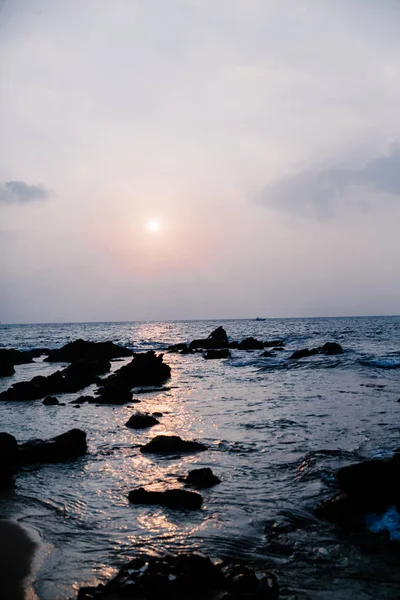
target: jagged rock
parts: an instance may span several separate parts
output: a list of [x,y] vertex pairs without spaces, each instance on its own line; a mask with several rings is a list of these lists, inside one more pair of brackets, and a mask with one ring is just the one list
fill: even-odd
[[186,485],[194,487],[198,489],[208,488],[220,483],[222,481],[212,472],[211,468],[200,468],[191,470],[186,477],[178,477],[178,481],[185,483]]
[[59,405],[59,402],[57,398],[52,396],[48,396],[43,400],[42,404],[48,406],[55,405]]
[[18,445],[14,436],[5,432],[0,432],[0,489],[12,486],[13,481],[13,477],[18,468]]
[[151,427],[160,423],[155,417],[148,414],[140,413],[134,413],[125,424],[128,427],[136,429],[142,429]]
[[140,448],[140,452],[145,453],[176,454],[179,453],[189,453],[207,450],[205,445],[198,442],[184,440],[177,436],[158,435],[145,445]]
[[238,349],[241,350],[250,350],[263,349],[264,347],[264,342],[257,340],[256,339],[252,337],[248,337],[241,341],[238,345]]
[[7,349],[0,349],[0,364],[3,360],[9,362],[13,365],[20,365],[30,363],[34,360],[33,359],[47,353],[47,349],[38,349],[23,351],[21,351],[11,348]]
[[18,460],[21,465],[25,465],[33,463],[55,463],[69,460],[85,454],[87,449],[86,434],[83,430],[73,429],[48,440],[35,439],[19,445],[18,450]]
[[228,348],[228,338],[225,329],[221,326],[220,326],[212,332],[206,339],[200,339],[194,340],[190,343],[189,348],[191,350],[199,348],[204,349],[209,349]]
[[130,503],[151,505],[156,504],[170,508],[179,509],[195,510],[201,507],[203,500],[200,494],[180,489],[173,489],[162,492],[152,491],[146,491],[142,486],[140,488],[130,491],[128,497]]
[[50,350],[48,356],[45,360],[49,362],[72,362],[80,360],[87,361],[109,361],[112,359],[122,357],[128,357],[133,355],[133,351],[125,347],[120,346],[111,342],[95,342],[80,339],[68,343],[59,349]]
[[285,345],[285,342],[281,340],[274,340],[270,341],[264,341],[264,348],[268,348],[269,347],[273,348],[282,347]]
[[304,349],[296,351],[290,356],[290,359],[297,359],[315,355],[319,354],[332,355],[342,354],[344,352],[341,345],[333,342],[329,342],[318,348],[310,349]]
[[98,375],[107,371],[112,367],[109,361],[82,361],[73,363],[66,368],[46,377],[42,376],[37,376],[29,381],[16,383],[7,390],[0,394],[0,400],[12,400],[21,401],[38,399],[52,394],[76,392],[85,387],[95,382]]
[[150,351],[145,353],[135,354],[131,362],[123,366],[110,376],[103,380],[103,389],[122,388],[129,390],[137,386],[158,386],[165,382],[170,377],[171,371],[171,367],[163,362],[163,354],[156,355],[154,351]]
[[231,357],[231,353],[229,349],[221,349],[219,350],[208,350],[206,354],[203,355],[205,359],[225,359]]
[[83,395],[71,401],[70,404],[80,405],[86,403],[92,403],[96,401],[96,400],[97,399],[92,396],[87,395]]
[[258,567],[257,572],[244,564],[225,562],[214,563],[204,555],[194,553],[175,556],[151,557],[144,556],[135,558],[125,565],[110,582],[94,587],[80,588],[77,600],[114,600],[125,598],[148,600],[167,598],[173,600],[212,600],[278,600],[279,588],[275,575]]

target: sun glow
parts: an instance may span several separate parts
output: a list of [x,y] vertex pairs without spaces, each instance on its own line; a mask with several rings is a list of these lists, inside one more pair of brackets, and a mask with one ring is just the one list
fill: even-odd
[[147,227],[148,231],[155,233],[159,231],[160,229],[160,224],[158,221],[154,220],[150,220],[149,222],[148,220]]

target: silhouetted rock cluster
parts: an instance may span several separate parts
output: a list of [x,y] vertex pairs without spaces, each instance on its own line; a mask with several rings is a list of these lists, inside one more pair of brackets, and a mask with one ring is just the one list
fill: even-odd
[[198,489],[202,489],[211,487],[220,483],[222,481],[212,472],[211,468],[200,468],[191,470],[186,477],[178,477],[178,481],[185,483],[185,485],[197,488]]
[[104,393],[106,390],[125,389],[129,390],[137,386],[158,386],[165,382],[171,375],[171,370],[170,366],[163,362],[163,354],[156,355],[154,351],[150,351],[145,353],[135,354],[131,362],[123,366],[114,373],[102,381],[103,385],[101,392]]
[[315,514],[320,518],[336,523],[356,527],[363,526],[366,513],[382,514],[392,506],[400,507],[400,454],[396,453],[391,459],[383,460],[370,460],[355,464],[339,469],[336,475],[336,480],[342,493],[334,498],[323,503],[315,510]]
[[153,416],[146,413],[134,413],[125,424],[127,427],[137,429],[143,429],[151,427],[155,425],[159,424],[158,419]]
[[208,360],[211,359],[223,359],[231,357],[231,353],[229,349],[223,349],[217,350],[219,349],[215,350],[208,350],[206,354],[204,354],[204,358]]
[[272,573],[260,569],[256,571],[245,565],[235,562],[222,562],[214,563],[202,554],[192,553],[158,558],[152,557],[143,557],[135,558],[125,565],[113,579],[105,585],[81,588],[78,593],[77,600],[119,600],[123,598],[150,600],[165,598],[172,600],[192,600],[201,598],[205,600],[279,600],[279,590],[276,578]]
[[110,362],[103,360],[97,361],[89,361],[75,362],[64,369],[56,372],[48,376],[37,376],[29,381],[16,383],[7,390],[0,394],[0,400],[14,400],[18,401],[33,400],[46,397],[46,396],[59,393],[69,393],[76,392],[85,387],[97,381],[97,376],[106,372],[111,368]]
[[73,429],[48,440],[35,439],[18,445],[14,436],[4,432],[0,433],[0,487],[10,487],[13,482],[13,477],[17,472],[20,467],[35,463],[55,463],[70,460],[83,455],[87,451],[86,434],[83,430]]
[[228,348],[228,339],[227,334],[224,328],[221,326],[216,329],[205,339],[201,339],[193,340],[189,345],[189,349],[195,349],[199,348],[204,349],[209,349]]
[[117,345],[112,342],[93,342],[80,339],[68,343],[61,348],[48,351],[48,356],[45,360],[49,362],[63,362],[86,361],[109,361],[116,358],[133,356],[133,351],[125,347]]
[[12,348],[10,349],[0,349],[0,377],[12,376],[15,372],[14,366],[30,363],[36,358],[48,352],[48,349],[39,349],[24,351],[20,351]]

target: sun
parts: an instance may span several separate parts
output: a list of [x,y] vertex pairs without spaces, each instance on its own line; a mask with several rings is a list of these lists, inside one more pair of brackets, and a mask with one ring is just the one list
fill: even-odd
[[158,221],[154,220],[149,220],[147,224],[147,230],[153,233],[157,233],[160,229],[160,224]]

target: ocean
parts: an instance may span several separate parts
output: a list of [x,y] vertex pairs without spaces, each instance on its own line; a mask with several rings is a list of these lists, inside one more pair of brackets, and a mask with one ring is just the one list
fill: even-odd
[[[142,551],[153,555],[197,549],[214,558],[237,558],[269,565],[279,578],[282,598],[324,600],[347,598],[393,600],[400,596],[400,577],[396,561],[389,556],[363,552],[351,537],[314,518],[312,509],[334,493],[334,472],[340,467],[366,458],[390,456],[400,445],[400,317],[337,318],[58,324],[0,325],[0,347],[23,349],[60,346],[76,339],[117,342],[137,351],[155,349],[173,369],[168,391],[140,394],[140,404],[120,406],[83,405],[78,409],[68,403],[83,392],[58,396],[67,406],[44,406],[41,401],[0,402],[1,430],[11,433],[21,442],[34,438],[48,438],[77,427],[88,433],[88,455],[68,463],[31,467],[18,474],[14,491],[0,492],[0,514],[15,519],[39,533],[43,542],[36,566],[35,590],[40,600],[64,600],[75,597],[79,586],[107,580],[123,562]],[[193,467],[211,467],[222,483],[201,492],[204,499],[202,510],[185,513],[164,508],[128,505],[128,491],[141,485],[153,490],[176,485],[176,479]],[[284,340],[286,348],[271,357],[260,357],[262,351],[233,350],[231,359],[205,361],[201,354],[187,355],[165,353],[166,346],[206,336],[220,324],[234,341],[250,336],[263,340]],[[139,447],[158,434],[175,434],[205,443],[208,451],[174,459],[140,454]],[[15,376],[0,379],[0,392],[14,383],[54,372],[61,366],[37,359],[31,364],[17,366]],[[331,340],[342,344],[345,354],[336,356],[319,355],[294,361],[287,360],[293,350],[317,347]],[[159,425],[144,431],[129,430],[124,424],[136,410],[163,413]],[[115,370],[130,359],[112,362]]]

